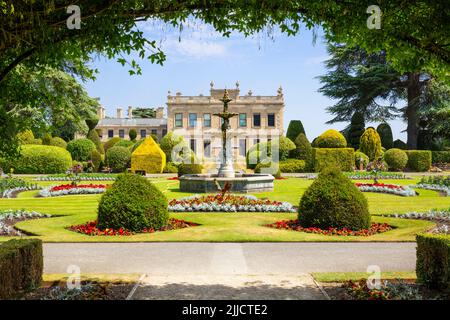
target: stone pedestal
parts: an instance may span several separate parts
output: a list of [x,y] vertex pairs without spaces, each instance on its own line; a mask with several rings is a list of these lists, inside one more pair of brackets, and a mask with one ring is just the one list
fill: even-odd
[[220,168],[219,168],[217,176],[220,177],[224,177],[231,178],[235,177],[235,172],[233,166],[234,165],[230,162],[226,162],[228,163],[221,164]]

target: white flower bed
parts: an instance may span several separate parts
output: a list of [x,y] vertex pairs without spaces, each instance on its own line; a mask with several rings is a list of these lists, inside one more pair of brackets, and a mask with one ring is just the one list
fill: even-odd
[[107,188],[74,188],[55,191],[51,191],[52,186],[48,188],[43,189],[39,192],[39,196],[46,198],[47,197],[52,197],[68,195],[92,194],[100,194],[105,192]]
[[445,193],[448,196],[450,196],[450,188],[446,186],[442,185],[430,184],[418,184],[414,186],[411,187],[415,188],[429,190],[437,191]]
[[[113,177],[94,177],[82,176],[84,177],[80,177],[76,178],[76,180],[81,181],[113,181],[117,178]],[[37,181],[70,181],[74,180],[74,178],[64,177],[55,177],[49,176],[47,177],[39,177],[34,180]]]
[[395,195],[408,197],[412,196],[416,196],[416,192],[412,189],[408,187],[404,186],[397,188],[390,188],[386,186],[364,185],[357,186],[361,192],[373,192],[391,194]]
[[431,210],[427,212],[412,212],[401,214],[396,214],[398,213],[384,215],[382,216],[391,217],[405,219],[414,219],[435,220],[450,221],[450,210]]
[[33,186],[21,187],[10,189],[5,190],[2,195],[3,198],[12,198],[15,193],[20,192],[36,190],[40,190],[41,188],[42,187],[35,185],[31,185]]
[[0,234],[5,235],[13,234],[15,230],[12,226],[7,225],[4,221],[8,220],[21,219],[47,218],[51,217],[50,216],[49,214],[44,214],[37,212],[33,211],[15,210],[7,210],[5,211],[0,211]]

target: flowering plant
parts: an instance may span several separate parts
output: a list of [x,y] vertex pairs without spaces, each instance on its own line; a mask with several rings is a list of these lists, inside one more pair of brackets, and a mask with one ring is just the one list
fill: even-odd
[[84,185],[80,185],[67,184],[63,185],[55,186],[43,189],[38,193],[42,197],[50,197],[66,195],[87,194],[95,194],[104,193],[109,186],[101,184],[101,185],[90,184]]
[[[77,176],[77,181],[114,181],[116,177],[117,176],[113,174],[97,173],[79,173]],[[70,174],[54,174],[36,178],[35,180],[38,181],[73,181],[73,176]]]
[[251,195],[217,194],[215,195],[195,195],[179,199],[174,199],[169,202],[169,211],[184,212],[294,212],[296,211],[292,205],[286,202],[272,201],[268,199],[259,199]]
[[[17,210],[6,210],[4,211],[0,211],[0,235],[23,235],[15,229],[12,225],[18,220],[26,220],[40,218],[47,218],[51,215],[37,212],[33,211]],[[14,223],[10,223],[8,222],[14,221]]]
[[434,184],[420,183],[412,187],[414,187],[415,188],[429,190],[437,191],[441,192],[447,196],[450,196],[450,187],[442,184]]
[[390,184],[378,183],[355,183],[355,184],[361,192],[375,192],[392,194],[402,196],[416,196],[416,192],[412,189],[407,186],[402,186]]

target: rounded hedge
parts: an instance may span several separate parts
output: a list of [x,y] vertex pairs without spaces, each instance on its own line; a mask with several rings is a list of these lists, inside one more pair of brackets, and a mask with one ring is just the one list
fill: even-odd
[[347,146],[347,142],[344,136],[338,131],[333,129],[329,129],[323,133],[315,140],[314,144],[319,148],[344,148]]
[[408,162],[408,157],[406,152],[400,149],[394,148],[387,150],[384,154],[384,159],[387,164],[389,169],[395,171],[402,171],[406,166]]
[[122,140],[122,139],[118,137],[114,137],[112,138],[106,142],[104,144],[104,149],[105,153],[117,143]]
[[[255,173],[268,173],[272,175],[276,178],[281,178],[281,169],[280,164],[278,164],[276,172],[272,167],[272,163],[270,162],[263,163],[261,162],[260,164],[259,162],[255,168]],[[269,169],[267,170],[263,170],[263,168]]]
[[305,172],[307,167],[306,168],[306,164],[305,160],[295,159],[286,159],[288,160],[280,161],[279,164],[279,168],[281,172],[286,173],[298,173]]
[[399,139],[398,139],[394,141],[393,146],[395,148],[405,150],[407,149],[407,144],[401,140]]
[[336,168],[326,168],[320,173],[318,178],[313,183],[305,192],[300,201],[298,212],[298,217],[300,224],[304,227],[317,227],[323,229],[327,229],[331,227],[340,229],[345,228],[356,230],[366,229],[370,227],[371,221],[367,200],[351,180],[346,177]]
[[356,151],[355,154],[355,166],[358,171],[360,167],[360,164],[362,164],[363,168],[366,168],[369,162],[369,157],[365,154],[359,151]]
[[185,174],[201,174],[203,169],[203,166],[200,164],[194,164],[182,163],[178,165],[178,175],[179,177]]
[[377,160],[382,154],[382,150],[381,139],[377,131],[372,127],[368,127],[365,131],[361,137],[360,142],[360,151],[368,156],[370,161]]
[[108,165],[112,170],[114,172],[124,172],[128,167],[128,165],[131,159],[131,153],[129,149],[125,147],[117,146],[115,146],[107,150],[106,157],[106,161]]
[[166,165],[163,170],[164,173],[178,173],[178,165],[177,167],[174,163],[170,162],[167,162]]
[[159,229],[167,225],[169,216],[168,213],[168,203],[164,194],[149,181],[145,178],[138,175],[130,174],[122,174],[117,177],[114,183],[101,198],[98,209],[98,228],[103,229],[109,228],[118,229],[123,228],[135,232],[140,232],[146,229]]
[[81,138],[83,139],[78,139],[70,141],[67,145],[67,149],[71,154],[73,159],[79,161],[86,161],[90,160],[91,152],[96,149],[96,147],[94,143],[90,140],[86,138]]
[[136,143],[132,142],[134,141],[126,140],[123,139],[119,141],[113,146],[116,147],[123,147],[131,149],[134,145]]
[[50,142],[50,145],[53,146],[62,147],[60,148],[66,149],[67,147],[67,142],[61,138],[59,137],[53,137]]
[[21,148],[21,155],[10,163],[10,167],[14,168],[14,172],[20,174],[48,174],[65,173],[72,166],[72,159],[70,153],[66,150],[60,147],[43,145],[23,145]]

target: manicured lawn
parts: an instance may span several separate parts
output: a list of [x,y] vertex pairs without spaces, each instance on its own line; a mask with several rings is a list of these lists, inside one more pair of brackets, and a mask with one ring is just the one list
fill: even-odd
[[[351,280],[356,281],[363,279],[367,279],[371,274],[363,272],[329,272],[325,273],[312,273],[312,275],[315,279],[317,281],[325,283],[328,282],[342,282]],[[416,279],[416,272],[401,271],[396,272],[381,272],[381,279],[385,280],[396,279],[405,279],[412,280]]]
[[[210,241],[214,242],[231,241],[241,242],[250,241],[414,241],[415,234],[432,227],[434,224],[426,221],[397,219],[373,216],[373,222],[386,222],[398,228],[391,231],[369,237],[350,237],[328,236],[268,228],[262,225],[285,219],[296,219],[296,213],[170,213],[171,217],[187,220],[201,224],[201,226],[171,231],[159,232],[151,234],[142,234],[126,237],[91,237],[66,230],[68,226],[95,220],[97,207],[101,195],[79,195],[50,198],[33,198],[37,191],[30,191],[22,194],[17,199],[0,199],[0,209],[23,209],[49,213],[57,217],[47,219],[24,221],[17,224],[18,228],[37,235],[43,240],[49,242],[118,242],[171,241]],[[437,192],[420,190],[420,197],[403,197],[383,194],[365,193],[368,199],[371,213],[375,214],[427,210],[434,208],[450,208],[450,197],[441,197]],[[274,192],[263,193],[255,195],[262,198],[267,197],[273,200],[287,201],[297,205],[301,195],[313,181],[295,178],[290,178],[285,180],[276,180]],[[151,179],[164,192],[169,199],[182,197],[190,194],[178,192],[178,182],[165,179]],[[415,184],[414,180],[395,180],[382,182],[398,184]],[[62,184],[67,182],[44,182],[40,185],[51,185]],[[0,241],[8,240],[8,237],[1,237]],[[109,182],[94,182],[95,183],[113,183]]]

